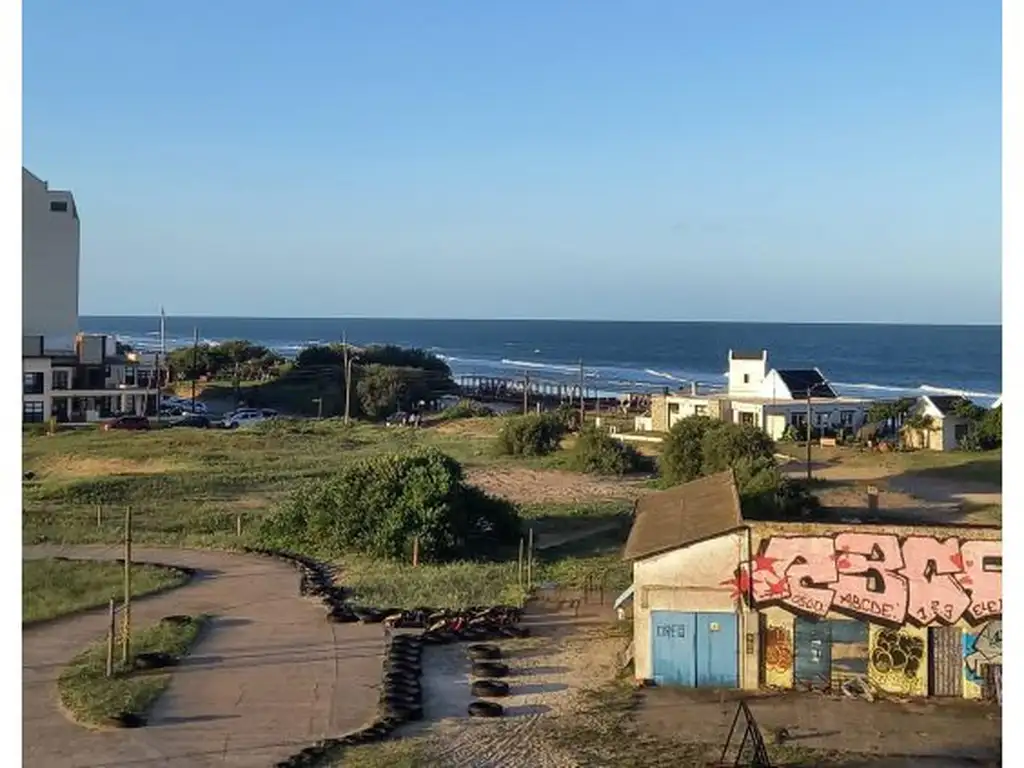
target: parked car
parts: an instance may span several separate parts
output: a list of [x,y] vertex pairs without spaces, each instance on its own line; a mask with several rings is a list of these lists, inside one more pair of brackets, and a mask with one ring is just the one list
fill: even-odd
[[254,409],[246,409],[233,412],[224,417],[223,423],[224,427],[229,429],[233,429],[245,426],[249,426],[267,420],[261,411]]
[[148,418],[144,416],[130,415],[122,415],[104,423],[103,428],[104,431],[117,430],[150,430],[150,423]]
[[211,425],[211,421],[208,417],[201,414],[189,414],[181,418],[170,422],[169,426],[176,427],[209,428]]

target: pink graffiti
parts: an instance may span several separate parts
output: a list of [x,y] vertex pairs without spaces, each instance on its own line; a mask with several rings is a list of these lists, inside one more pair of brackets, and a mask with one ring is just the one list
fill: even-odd
[[960,542],[952,538],[942,541],[929,537],[908,537],[903,544],[903,555],[906,561],[905,574],[908,582],[910,598],[909,612],[918,624],[926,625],[938,620],[948,623],[956,621],[969,607],[971,599],[954,576],[962,571]]
[[893,535],[877,535],[858,533],[843,533],[835,538],[835,556],[838,573],[836,592],[837,604],[843,609],[886,621],[899,621],[906,615],[908,596],[907,580],[896,572],[905,566],[898,538]]
[[739,569],[754,605],[777,604],[821,618],[832,609],[869,620],[896,625],[908,622],[923,626],[936,622],[953,623],[963,617],[973,624],[1002,616],[1001,569],[1001,542],[943,540],[917,535],[901,540],[896,535],[850,532],[834,536],[772,537],[763,543],[760,554]]

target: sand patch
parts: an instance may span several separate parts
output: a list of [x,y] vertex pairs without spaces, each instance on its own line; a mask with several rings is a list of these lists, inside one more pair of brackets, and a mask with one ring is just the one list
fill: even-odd
[[59,455],[48,459],[39,465],[36,470],[39,475],[52,479],[70,480],[101,476],[120,475],[145,475],[187,471],[194,467],[191,463],[158,458],[136,459],[109,457],[104,458],[82,457],[71,455]]
[[570,754],[545,738],[545,726],[550,719],[577,714],[585,709],[580,697],[582,690],[602,685],[613,676],[615,652],[624,644],[620,638],[560,637],[556,635],[497,643],[512,673],[505,679],[511,687],[510,695],[498,700],[505,709],[504,717],[489,719],[470,718],[466,711],[470,702],[471,666],[463,644],[428,648],[424,657],[423,680],[425,720],[433,722],[427,733],[427,750],[434,764],[460,768],[534,768],[576,768],[582,764]]
[[633,500],[647,490],[642,479],[611,479],[557,470],[542,470],[518,467],[488,467],[466,469],[466,477],[468,482],[492,494],[519,503],[572,503],[621,499]]

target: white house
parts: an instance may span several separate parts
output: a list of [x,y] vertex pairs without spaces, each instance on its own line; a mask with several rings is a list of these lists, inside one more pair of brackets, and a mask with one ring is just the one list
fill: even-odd
[[951,451],[957,449],[962,438],[968,434],[970,427],[969,420],[956,414],[958,405],[969,403],[967,399],[961,396],[935,395],[926,395],[918,398],[911,410],[911,416],[923,416],[931,419],[931,429],[916,429],[909,426],[904,427],[903,435],[904,439],[910,447],[942,451]]
[[23,421],[42,422],[52,417],[61,422],[83,422],[95,420],[119,411],[141,413],[152,409],[157,397],[152,392],[152,403],[147,406],[151,382],[139,380],[139,362],[118,354],[114,338],[79,334],[78,327],[80,245],[80,221],[74,197],[70,191],[50,189],[47,184],[23,167],[23,230],[22,253],[23,293]]
[[742,424],[750,424],[765,430],[775,439],[780,439],[788,426],[807,425],[808,417],[815,428],[841,428],[856,430],[865,422],[870,400],[839,396],[818,369],[769,369],[767,351],[751,353],[730,350],[728,360],[728,385],[725,392],[700,392],[696,383],[692,384],[689,393],[671,393],[652,397],[651,428],[655,431],[668,431],[678,420],[695,415],[702,415]]

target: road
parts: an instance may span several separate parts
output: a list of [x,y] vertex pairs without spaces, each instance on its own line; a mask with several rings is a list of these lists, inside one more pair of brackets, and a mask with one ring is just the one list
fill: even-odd
[[[132,561],[181,565],[199,571],[187,586],[133,603],[133,624],[153,624],[165,615],[205,613],[215,617],[190,656],[174,671],[171,684],[151,713],[148,727],[130,730],[89,730],[71,722],[60,709],[55,683],[62,669],[82,649],[106,636],[106,609],[78,614],[23,630],[23,765],[44,768],[84,768],[88,766],[170,766],[184,768],[269,766],[318,739],[355,730],[373,719],[383,652],[383,638],[380,626],[326,623],[321,604],[298,596],[298,576],[294,568],[270,558],[217,552],[136,547]],[[61,555],[72,558],[113,559],[120,556],[119,548],[106,546],[57,547],[44,545],[24,548],[24,559]]]

